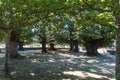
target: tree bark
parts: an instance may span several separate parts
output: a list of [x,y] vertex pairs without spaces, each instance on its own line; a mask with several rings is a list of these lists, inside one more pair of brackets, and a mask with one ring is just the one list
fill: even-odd
[[74,52],[79,52],[79,45],[78,40],[74,40],[74,45],[75,47]]
[[[114,15],[116,20],[115,22],[116,26],[116,37],[117,35],[116,42],[116,67],[115,72],[116,80],[120,80],[120,17],[119,13],[120,13],[119,11],[120,9],[114,9],[113,12]],[[114,0],[115,2],[115,7],[120,8],[118,7],[120,4],[120,0]]]
[[73,35],[71,31],[70,32],[70,47],[69,51],[74,51],[74,46],[73,39]]
[[102,39],[93,39],[83,40],[85,41],[85,45],[86,51],[87,51],[85,55],[90,56],[97,56],[98,54],[98,50],[97,52],[98,47],[100,47],[104,42],[104,38],[100,38]]
[[11,68],[10,55],[10,42],[12,29],[13,17],[12,7],[10,3],[8,3],[7,6],[8,10],[6,11],[9,13],[8,18],[8,25],[6,27],[8,28],[4,31],[5,33],[6,43],[6,47],[5,60],[5,66],[4,64],[5,70],[5,77],[11,77],[11,73],[10,66]]
[[87,56],[96,56],[98,52],[97,51],[98,47],[97,46],[90,43],[87,43],[85,46],[87,52],[86,53]]
[[56,47],[55,49],[54,44],[50,43],[50,49],[48,50],[56,51]]
[[70,47],[69,51],[73,51],[74,49],[73,39],[71,39],[70,42]]
[[24,50],[23,43],[24,42],[18,41],[19,50]]
[[5,66],[4,64],[5,70],[5,76],[7,77],[11,77],[10,68],[11,64],[10,57],[10,40],[11,34],[11,30],[7,30],[5,34],[6,40],[6,47],[5,60]]
[[[120,16],[118,14],[120,13],[117,11],[115,12],[116,24],[116,30],[117,34],[116,45],[116,80],[120,80]],[[119,0],[116,0],[116,3],[119,4]]]
[[10,57],[12,58],[16,58],[23,57],[19,54],[18,53],[18,37],[19,39],[17,32],[16,34],[13,30],[11,33],[11,35],[10,39],[11,37],[10,42]]
[[47,52],[46,47],[46,37],[42,37],[42,50],[43,54],[45,52]]
[[119,28],[117,30],[117,35],[116,48],[116,80],[120,80],[120,25]]
[[10,44],[10,57],[13,58],[17,58],[19,56],[18,53],[18,43],[15,41],[11,41]]

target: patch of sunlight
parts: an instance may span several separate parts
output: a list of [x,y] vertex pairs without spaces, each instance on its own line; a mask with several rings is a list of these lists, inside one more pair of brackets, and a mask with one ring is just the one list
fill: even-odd
[[64,62],[67,60],[62,59],[58,61]]
[[71,60],[73,59],[69,59],[65,60],[67,59],[63,59],[59,61],[64,62],[66,62],[67,60],[67,62],[75,64],[77,62],[73,61]]
[[11,71],[11,75],[17,74],[16,73],[16,71],[12,72]]
[[39,53],[41,51],[39,50],[26,50],[24,51],[19,51],[20,54],[25,55],[36,55],[33,53]]
[[64,71],[63,74],[67,75],[71,75],[78,76],[84,78],[86,77],[82,71]]
[[91,63],[99,62],[100,61],[94,60],[89,60],[86,62]]
[[94,78],[99,78],[97,79],[102,78],[109,78],[106,76],[100,75],[93,73],[81,71],[64,71],[63,74],[68,75],[72,75],[77,76],[83,78],[91,77]]
[[107,53],[107,50],[105,48],[101,48],[97,50],[99,51],[97,52],[102,53]]
[[30,73],[31,76],[35,76],[35,73]]
[[94,69],[90,69],[91,72],[98,72]]
[[72,58],[78,58],[76,56],[68,54],[64,54],[62,53],[58,55],[62,56]]
[[87,73],[88,76],[95,78],[109,78],[106,76],[100,75],[92,73]]
[[34,63],[38,63],[41,62],[37,59],[31,59],[31,62]]
[[61,79],[64,80],[72,80],[70,79]]
[[71,59],[77,58],[75,59],[80,58],[82,58],[87,59],[85,58],[90,58],[92,57],[82,55],[78,56],[73,55],[68,53],[64,54],[60,52],[59,55],[67,58],[73,58]]
[[105,73],[106,74],[107,73],[108,74],[112,73],[111,72],[105,69],[100,70],[103,72],[101,73]]
[[5,55],[6,54],[0,54],[0,58],[3,58]]
[[80,64],[80,67],[85,67],[85,64]]
[[115,79],[109,79],[112,80],[117,80]]
[[69,70],[73,70],[73,68],[69,68]]
[[66,61],[70,63],[76,64],[76,61],[73,61],[73,59],[67,59]]
[[103,63],[103,65],[115,66],[117,64],[113,63]]
[[50,59],[49,62],[55,62],[55,60],[54,59]]

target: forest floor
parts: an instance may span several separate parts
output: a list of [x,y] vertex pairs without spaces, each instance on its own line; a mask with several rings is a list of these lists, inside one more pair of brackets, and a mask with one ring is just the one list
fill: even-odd
[[27,56],[23,59],[12,59],[11,74],[12,78],[11,79],[7,78],[4,78],[4,59],[2,55],[5,53],[0,53],[0,80],[115,80],[115,55],[112,55],[105,53],[100,56],[96,57],[88,57],[83,55],[84,53],[85,52],[80,52],[76,53],[64,50],[56,51],[55,52],[53,51],[47,53],[43,53],[45,54],[40,53],[40,50],[28,50],[24,51],[19,51],[20,54],[24,56]]

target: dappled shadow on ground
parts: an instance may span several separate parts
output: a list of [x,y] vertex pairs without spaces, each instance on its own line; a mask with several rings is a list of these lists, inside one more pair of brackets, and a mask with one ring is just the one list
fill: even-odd
[[[28,55],[26,54],[24,55],[28,56],[26,59],[13,59],[12,62],[12,67],[13,69],[11,75],[12,73],[12,80],[111,80],[109,79],[114,78],[115,70],[114,71],[115,65],[115,59],[114,59],[110,57],[103,56],[95,57],[91,57],[83,56],[83,54],[82,52],[78,53],[74,53],[69,51],[58,51],[56,52],[51,52],[47,54],[41,54],[37,52],[35,52],[32,54],[30,56],[29,52]],[[2,65],[1,63],[0,65]]]

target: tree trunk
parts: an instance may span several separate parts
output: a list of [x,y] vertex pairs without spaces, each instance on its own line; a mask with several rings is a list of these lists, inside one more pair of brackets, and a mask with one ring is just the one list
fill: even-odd
[[74,45],[72,41],[74,40],[71,41],[70,39],[70,47],[69,51],[73,51],[74,49]]
[[18,58],[19,54],[18,53],[18,43],[15,41],[11,41],[10,44],[10,51],[11,55],[10,53],[11,58]]
[[56,51],[56,47],[55,49],[54,44],[51,43],[50,45],[50,49],[48,50],[51,50]]
[[23,57],[19,54],[18,53],[18,38],[19,38],[17,34],[13,31],[12,31],[11,35],[10,39],[11,37],[10,42],[10,57],[12,58],[16,58]]
[[46,37],[42,37],[42,50],[43,54],[45,52],[47,52],[46,47]]
[[70,33],[70,47],[69,51],[74,51],[74,46],[73,39],[73,35],[71,31]]
[[[116,20],[116,30],[117,34],[116,45],[116,80],[120,80],[120,20],[119,11],[115,11],[115,15],[114,13]],[[119,0],[116,0],[116,4],[119,4]]]
[[98,46],[97,48],[97,46],[90,43],[87,43],[85,46],[87,52],[86,53],[87,56],[96,56],[98,52],[97,51]]
[[116,48],[116,80],[120,80],[120,25],[119,28],[117,30],[117,35]]
[[86,51],[87,51],[85,55],[90,56],[97,56],[98,54],[98,50],[97,52],[98,47],[100,47],[104,42],[104,38],[100,38],[102,39],[91,39],[85,40],[85,45]]
[[75,47],[74,52],[79,52],[79,45],[78,47],[79,43],[78,45],[78,40],[74,40],[74,45]]
[[18,42],[19,50],[24,50],[23,43],[24,42]]
[[10,40],[11,34],[11,30],[7,30],[5,34],[6,40],[6,47],[5,60],[5,66],[4,64],[5,70],[5,76],[7,77],[11,77],[10,70],[11,63],[10,60]]
[[55,38],[53,34],[51,34],[50,37],[50,49],[49,50],[57,51],[56,50],[55,46],[54,48],[55,42]]

